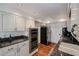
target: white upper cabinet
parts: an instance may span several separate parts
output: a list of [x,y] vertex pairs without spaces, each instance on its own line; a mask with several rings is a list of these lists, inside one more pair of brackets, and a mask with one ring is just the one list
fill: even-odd
[[2,31],[2,14],[0,12],[0,31]]
[[19,31],[25,31],[25,18],[24,18],[20,16],[16,16],[15,18],[16,22],[16,30]]
[[15,29],[15,16],[12,14],[5,13],[4,15],[3,13],[3,31],[14,31]]
[[10,13],[4,12],[2,12],[2,15],[0,12],[0,31],[25,31],[29,28],[34,28],[35,26],[35,21],[33,20],[29,20],[31,19],[25,20],[27,19],[21,16],[15,15]]

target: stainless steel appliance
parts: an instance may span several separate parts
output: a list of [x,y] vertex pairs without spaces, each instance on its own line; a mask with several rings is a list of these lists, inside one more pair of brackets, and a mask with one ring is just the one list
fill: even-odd
[[30,47],[30,51],[28,52],[32,53],[35,49],[36,50],[38,46],[38,28],[30,28],[29,31],[29,37]]

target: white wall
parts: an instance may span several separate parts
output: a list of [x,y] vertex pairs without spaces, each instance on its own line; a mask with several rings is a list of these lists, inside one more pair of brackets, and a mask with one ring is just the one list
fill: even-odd
[[76,24],[77,25],[74,30],[74,34],[76,34],[76,37],[73,35],[77,40],[78,42],[79,40],[79,4],[75,3],[76,4],[71,4],[71,29],[73,25]]
[[[59,41],[62,34],[62,28],[65,27],[66,27],[66,22],[56,22],[58,23],[54,23],[50,24],[51,28],[51,42],[56,43]],[[59,34],[60,34],[60,35],[59,36]]]

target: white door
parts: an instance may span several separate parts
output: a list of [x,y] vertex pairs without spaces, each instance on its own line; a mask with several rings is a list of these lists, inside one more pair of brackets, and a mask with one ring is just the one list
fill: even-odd
[[0,31],[2,31],[2,14],[0,12]]
[[16,21],[16,25],[17,31],[25,31],[25,19],[23,17],[17,16],[15,17]]
[[3,16],[3,31],[14,31],[15,29],[15,16],[11,14],[5,13]]

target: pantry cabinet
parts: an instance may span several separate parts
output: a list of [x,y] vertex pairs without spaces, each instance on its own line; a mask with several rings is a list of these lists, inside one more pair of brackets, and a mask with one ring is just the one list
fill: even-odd
[[16,27],[15,22],[15,15],[6,13],[4,14],[3,15],[3,31],[15,31],[15,25]]
[[25,31],[25,19],[24,18],[20,16],[16,16],[15,18],[16,22],[16,30],[19,31]]
[[0,31],[2,31],[2,14],[0,12]]

